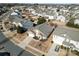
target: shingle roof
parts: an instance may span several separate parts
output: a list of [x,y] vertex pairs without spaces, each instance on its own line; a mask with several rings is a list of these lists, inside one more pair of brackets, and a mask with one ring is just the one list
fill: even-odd
[[[72,40],[77,41],[79,42],[79,31],[78,31],[71,29],[65,28],[58,26],[60,27],[57,27],[53,33],[53,34],[63,37],[68,38]],[[63,35],[66,34],[66,36]]]
[[19,56],[35,56],[27,51],[25,51]]
[[[5,37],[5,35],[3,35],[3,33],[0,32],[0,45],[2,43],[2,45],[7,49],[6,51],[8,50],[8,52],[10,52],[11,53],[11,55],[18,55],[20,53],[20,51],[22,51],[23,50],[12,43],[11,41],[9,41],[9,39]],[[7,40],[7,41],[6,40]],[[6,42],[5,42],[6,41]]]
[[44,33],[44,34],[47,38],[52,31],[53,29],[53,27],[52,27],[46,23],[42,23],[44,24],[41,24],[35,27],[35,28],[39,30],[43,33]]
[[68,46],[76,48],[74,44],[64,41],[63,44]]
[[[79,42],[79,31],[73,30],[74,29],[65,28],[58,26],[60,27],[57,27],[53,33],[53,35],[57,35],[65,38],[65,39],[62,44],[67,46],[70,47],[77,48],[75,49],[79,50],[79,48],[77,47],[72,43],[69,42],[71,41],[75,43]],[[68,43],[67,40],[67,39],[69,39]],[[78,46],[78,45],[77,44],[77,46]]]
[[33,23],[29,20],[24,20],[26,21],[21,21],[21,25],[22,24],[24,28],[29,29],[33,27]]
[[23,52],[23,49],[19,47],[10,41],[8,41],[3,44],[3,45],[6,49],[6,51],[11,52],[9,53],[13,56],[17,56],[22,50]]
[[22,19],[17,16],[12,15],[8,18],[10,18],[10,21],[18,23],[24,20],[25,19]]
[[33,23],[29,20],[25,20],[16,16],[10,16],[10,21],[13,22],[20,23],[24,26],[23,27],[27,29],[28,28],[29,28],[33,27]]
[[3,33],[1,31],[0,33],[0,44],[7,40],[7,39]]

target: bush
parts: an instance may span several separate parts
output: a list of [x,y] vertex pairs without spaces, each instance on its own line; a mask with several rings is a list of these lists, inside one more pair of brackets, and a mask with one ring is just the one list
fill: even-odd
[[69,22],[65,25],[67,26],[75,28],[79,28],[79,25],[75,24],[74,23],[75,17],[71,16],[70,15],[70,19]]
[[38,20],[37,24],[41,24],[47,21],[45,19],[44,17],[39,17]]
[[65,25],[67,26],[75,28],[79,28],[79,25],[75,24],[74,23],[75,18],[73,17],[71,17],[71,18],[67,24]]
[[22,33],[26,32],[26,29],[22,27],[18,26],[17,29],[17,33]]
[[51,43],[54,43],[52,40]]
[[79,52],[76,50],[74,50],[73,53],[79,56]]
[[79,28],[79,25],[68,22],[66,25],[70,27],[77,28]]

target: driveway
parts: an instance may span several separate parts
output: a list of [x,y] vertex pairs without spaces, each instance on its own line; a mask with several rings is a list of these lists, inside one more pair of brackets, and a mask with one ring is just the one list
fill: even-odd
[[55,49],[57,45],[58,44],[53,43],[47,55],[50,56],[58,56],[58,52],[55,51]]

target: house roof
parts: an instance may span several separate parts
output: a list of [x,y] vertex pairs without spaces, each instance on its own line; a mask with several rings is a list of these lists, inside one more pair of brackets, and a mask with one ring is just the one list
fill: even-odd
[[2,44],[5,48],[4,47],[5,51],[6,52],[10,52],[12,56],[13,55],[18,55],[23,49],[20,48],[14,44],[10,41],[8,40],[10,39],[6,38],[6,37],[1,31],[0,34],[0,45],[2,42]]
[[0,31],[0,43],[2,43],[7,40],[7,39],[4,34]]
[[[70,46],[76,48],[74,47],[78,48],[79,47],[75,47],[79,45],[77,44],[79,41],[79,31],[74,30],[69,28],[65,28],[58,26],[53,33],[53,35],[57,35],[58,36],[66,38],[65,39],[63,42],[64,45]],[[67,40],[67,39],[69,39],[68,43]],[[73,43],[73,44],[72,45],[72,43]]]
[[74,22],[74,24],[78,24],[79,26],[79,19],[75,19]]
[[21,21],[21,23],[23,26],[23,27],[27,29],[28,28],[29,29],[33,27],[33,23],[29,20],[23,20],[25,21]]
[[25,19],[21,19],[20,17],[13,15],[12,15],[8,18],[10,18],[10,21],[18,23],[24,20]]
[[28,28],[29,28],[33,27],[33,23],[29,20],[26,20],[16,16],[10,16],[10,21],[12,22],[21,23],[23,27],[27,29]]
[[18,13],[14,12],[12,13],[10,14],[12,15],[18,15]]
[[53,34],[63,37],[68,38],[72,40],[77,41],[79,42],[79,31],[73,30],[74,29],[65,28],[58,26],[53,33]]
[[74,44],[67,42],[64,41],[63,44],[64,42],[64,46],[65,45],[76,48]]
[[65,20],[65,17],[62,15],[61,15],[57,17],[57,20]]
[[3,45],[8,53],[9,51],[11,55],[12,56],[16,56],[20,54],[21,52],[22,50],[23,52],[23,49],[19,47],[12,42],[10,41],[6,41],[8,42],[3,43]]
[[44,24],[41,24],[35,27],[35,28],[39,30],[40,30],[47,38],[52,31],[53,29],[54,28],[46,23],[42,23]]

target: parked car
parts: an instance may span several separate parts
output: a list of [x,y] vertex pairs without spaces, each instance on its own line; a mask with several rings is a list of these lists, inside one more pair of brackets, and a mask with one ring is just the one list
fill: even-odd
[[55,48],[55,51],[58,52],[60,48],[60,46],[58,44]]

